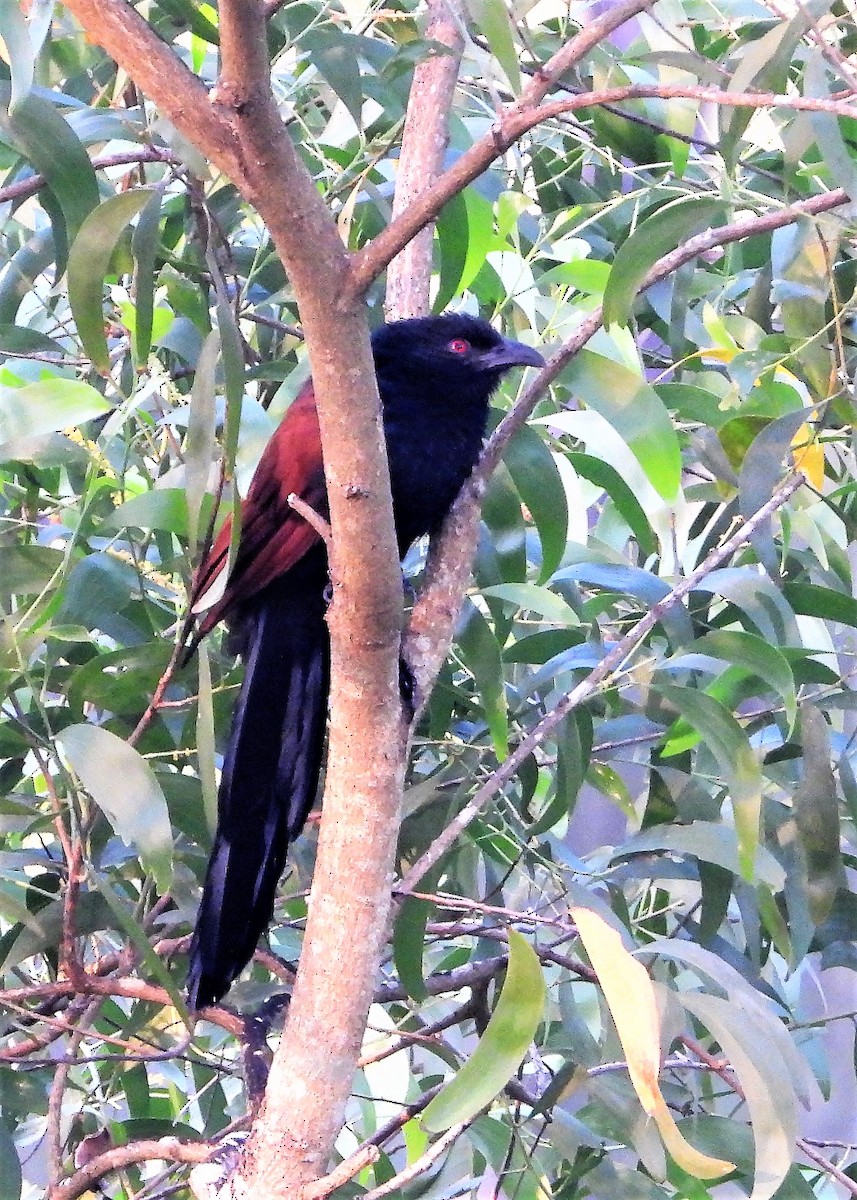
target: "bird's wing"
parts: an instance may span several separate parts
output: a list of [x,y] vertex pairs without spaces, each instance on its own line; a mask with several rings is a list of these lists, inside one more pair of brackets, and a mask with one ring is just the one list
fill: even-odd
[[214,543],[196,571],[191,594],[191,610],[201,614],[195,644],[222,619],[295,564],[320,538],[315,529],[287,503],[292,493],[326,516],[326,498],[319,426],[312,385],[309,381],[297,396],[269,442],[259,462],[241,512],[241,531],[236,559],[224,587],[222,577],[227,565],[231,533],[231,518],[224,523]]

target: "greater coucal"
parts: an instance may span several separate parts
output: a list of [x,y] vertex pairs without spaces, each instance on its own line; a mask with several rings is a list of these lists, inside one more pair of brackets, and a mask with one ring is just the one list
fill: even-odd
[[[193,645],[225,617],[246,667],[225,756],[218,798],[218,825],[190,950],[187,995],[192,1010],[218,1001],[249,960],[272,915],[275,893],[290,843],[301,831],[317,791],[323,748],[329,681],[329,642],[325,618],[328,575],[326,548],[317,531],[287,503],[292,492],[323,515],[327,510],[319,427],[311,380],[301,390],[264,451],[242,507],[240,542],[232,569],[223,588],[232,528],[227,521],[195,574],[191,602],[200,619]],[[400,557],[418,537],[437,532],[479,455],[485,432],[490,397],[504,372],[517,365],[544,365],[538,351],[501,336],[487,322],[464,315],[451,314],[385,324],[373,334],[372,344],[390,472],[394,516]]]

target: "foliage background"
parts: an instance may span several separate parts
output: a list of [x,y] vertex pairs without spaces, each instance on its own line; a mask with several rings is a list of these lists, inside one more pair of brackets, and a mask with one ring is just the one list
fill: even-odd
[[[854,947],[857,792],[854,735],[853,246],[847,193],[854,182],[854,22],[845,5],[659,2],[592,50],[556,94],[630,85],[687,92],[557,113],[538,124],[441,212],[434,237],[433,307],[478,311],[544,348],[567,346],[603,303],[607,320],[540,398],[533,421],[512,440],[485,496],[478,553],[455,644],[415,738],[400,843],[402,875],[507,755],[632,626],[801,467],[807,480],[657,622],[593,696],[554,726],[421,885],[404,889],[339,1150],[344,1157],[373,1136],[382,1153],[341,1192],[440,1196],[786,1198],[857,1194]],[[4,223],[0,245],[0,1012],[0,1196],[77,1195],[88,1185],[73,1168],[116,1145],[173,1136],[192,1146],[241,1128],[264,1083],[246,1072],[252,1047],[275,1040],[301,938],[316,841],[312,826],[294,850],[269,947],[220,1012],[187,1033],[180,994],[186,943],[212,832],[215,748],[224,738],[240,672],[218,637],[191,667],[170,674],[157,716],[146,708],[169,662],[192,568],[219,493],[225,503],[246,485],[264,442],[307,373],[297,311],[284,273],[260,220],[59,8],[1,3],[0,158]],[[282,115],[348,246],[359,249],[387,225],[413,65],[437,50],[413,6],[296,2],[271,9],[272,84]],[[470,0],[446,161],[454,162],[590,14],[578,5]],[[658,1003],[663,1098],[693,1145],[736,1166],[725,1184],[696,1179],[691,1160],[666,1156],[626,1068],[657,1047],[644,1017]],[[147,5],[149,23],[206,82],[217,77],[217,11],[183,0]],[[102,1181],[109,1197],[183,1194],[188,1166],[143,1152]],[[620,954],[594,974],[570,913],[584,908],[620,932],[654,982],[642,984]],[[435,1089],[458,1069],[480,1038],[484,1081],[447,1095],[447,1118],[418,1119]],[[641,293],[647,270],[712,227],[711,244]],[[795,104],[725,107],[699,89],[788,95]],[[374,322],[383,319],[383,282],[367,292]],[[630,1019],[614,995],[634,980]],[[499,414],[514,402],[513,382],[495,399]],[[503,1024],[502,997],[523,1016]],[[423,547],[405,565],[418,582]],[[799,202],[823,197],[809,218]]]

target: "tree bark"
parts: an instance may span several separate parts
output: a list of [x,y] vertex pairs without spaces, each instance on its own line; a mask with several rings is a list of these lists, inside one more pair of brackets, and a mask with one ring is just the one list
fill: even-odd
[[[438,52],[417,64],[409,97],[400,153],[393,205],[393,219],[402,214],[442,171],[448,139],[448,120],[464,45],[462,12],[458,0],[433,0],[426,38],[448,47],[448,53]],[[421,316],[429,313],[434,224],[430,223],[409,242],[390,264],[387,275],[385,310],[389,320]]]

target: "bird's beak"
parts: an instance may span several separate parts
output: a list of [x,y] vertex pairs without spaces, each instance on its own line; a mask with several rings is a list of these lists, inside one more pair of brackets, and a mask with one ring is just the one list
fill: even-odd
[[481,357],[483,365],[490,369],[505,369],[520,365],[524,366],[545,367],[545,361],[541,354],[535,349],[517,341],[504,338],[502,343],[485,352]]

